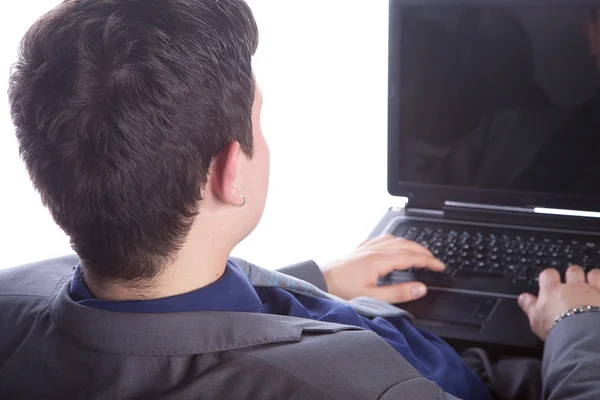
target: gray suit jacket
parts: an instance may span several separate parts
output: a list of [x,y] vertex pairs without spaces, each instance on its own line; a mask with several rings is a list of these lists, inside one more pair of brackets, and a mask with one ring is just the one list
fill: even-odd
[[[558,324],[552,331],[545,345],[542,366],[543,398],[551,400],[600,400],[600,313],[595,314],[579,315],[572,316]],[[312,263],[304,263],[279,270],[285,273],[311,282],[323,290],[327,290],[323,276],[316,264]]]
[[[433,383],[423,378],[396,352],[374,334],[353,327],[288,317],[260,314],[208,312],[157,314],[126,314],[102,311],[79,306],[69,299],[68,287],[76,257],[67,257],[0,272],[0,390],[0,399],[251,399],[256,400],[303,399],[383,399],[453,399]],[[544,399],[600,400],[600,343],[599,337],[600,314],[573,316],[562,322],[553,330],[546,344],[543,363]],[[282,271],[309,281],[326,290],[322,275],[314,263],[305,263]]]
[[144,314],[125,314],[87,308],[74,303],[67,294],[76,258],[67,257],[0,272],[0,306],[2,327],[0,331],[0,399],[214,399],[218,400],[239,399],[265,400],[304,399],[316,400],[323,399],[355,400],[372,399],[452,399],[435,384],[425,379],[376,334],[353,327],[282,316],[228,312],[203,312]]

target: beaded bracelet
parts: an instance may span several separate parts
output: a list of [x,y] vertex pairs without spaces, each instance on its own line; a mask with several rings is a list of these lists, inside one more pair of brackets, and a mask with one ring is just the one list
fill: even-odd
[[555,318],[553,327],[561,321],[570,316],[583,313],[596,312],[600,312],[600,307],[592,306],[587,305],[589,306],[585,306],[571,309],[561,314],[557,317]]

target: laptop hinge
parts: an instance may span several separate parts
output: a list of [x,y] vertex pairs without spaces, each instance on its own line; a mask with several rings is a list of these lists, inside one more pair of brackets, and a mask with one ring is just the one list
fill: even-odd
[[507,213],[528,214],[534,213],[534,208],[528,208],[500,206],[486,204],[468,203],[445,201],[441,209],[434,209],[422,207],[414,207],[412,202],[406,203],[406,210],[408,214],[415,215],[443,216],[447,218],[453,219],[470,218],[479,215],[485,215],[486,219],[498,214],[503,215]]
[[411,216],[424,217],[431,217],[440,218],[444,217],[444,211],[442,210],[431,209],[421,208],[410,207],[406,206],[404,211],[405,211],[407,215]]
[[469,203],[446,201],[443,208],[445,215],[451,215],[455,214],[464,215],[476,214],[489,216],[498,215],[514,214],[525,215],[531,215],[535,213],[535,209],[533,208],[504,206],[485,204]]
[[544,219],[537,217],[533,208],[529,208],[501,206],[485,204],[467,203],[451,202],[449,201],[444,203],[443,211],[445,219],[474,221],[479,222],[504,223],[515,224],[524,224],[538,226],[545,226]]
[[472,203],[464,203],[447,201],[441,210],[437,209],[422,208],[410,207],[410,201],[406,208],[407,215],[427,217],[434,217],[452,220],[507,224],[570,229],[583,229],[596,231],[600,230],[600,218],[592,218],[573,214],[566,211],[564,215],[553,214],[551,215],[538,212],[536,208],[530,207],[513,207]]

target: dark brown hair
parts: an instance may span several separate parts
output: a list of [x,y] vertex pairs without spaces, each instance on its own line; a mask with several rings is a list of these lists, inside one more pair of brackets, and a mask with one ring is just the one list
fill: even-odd
[[9,98],[21,154],[34,184],[58,225],[70,236],[72,245],[88,271],[98,278],[109,280],[142,281],[156,276],[180,248],[199,209],[201,194],[212,160],[227,143],[238,141],[247,155],[252,156],[252,108],[255,85],[250,63],[258,42],[257,27],[249,7],[241,0],[68,0],[45,15],[32,26],[22,40],[18,62],[14,66],[10,79]]

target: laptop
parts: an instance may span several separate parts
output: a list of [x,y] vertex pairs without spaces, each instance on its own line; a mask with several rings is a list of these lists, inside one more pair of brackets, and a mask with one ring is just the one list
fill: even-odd
[[417,324],[452,342],[538,352],[542,343],[531,333],[527,319],[516,303],[522,292],[538,293],[538,274],[550,266],[558,269],[563,276],[569,265],[577,264],[588,270],[600,267],[600,12],[599,1],[498,1],[390,0],[388,191],[393,195],[409,198],[406,206],[390,209],[370,235],[389,233],[421,243],[448,265],[442,274],[420,269],[397,271],[379,280],[381,285],[422,280],[430,289],[426,298],[400,306],[416,316]]

